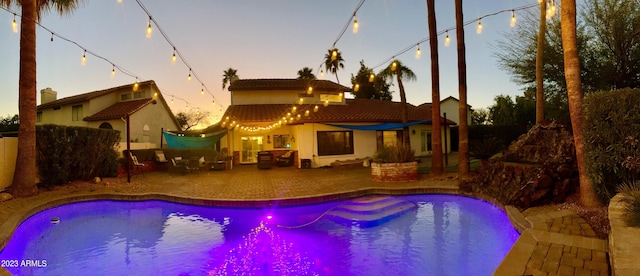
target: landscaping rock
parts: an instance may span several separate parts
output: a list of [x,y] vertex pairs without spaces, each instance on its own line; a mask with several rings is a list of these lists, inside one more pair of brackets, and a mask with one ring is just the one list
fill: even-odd
[[491,160],[483,170],[475,176],[471,185],[467,185],[467,189],[493,197],[505,205],[513,205],[519,208],[525,209],[530,207],[563,202],[569,194],[573,192],[578,185],[578,173],[573,142],[573,137],[565,125],[556,122],[552,122],[547,124],[537,125],[510,145],[503,153],[502,157]]
[[8,193],[4,192],[2,193],[0,193],[0,202],[7,201],[11,199],[12,199],[12,195]]

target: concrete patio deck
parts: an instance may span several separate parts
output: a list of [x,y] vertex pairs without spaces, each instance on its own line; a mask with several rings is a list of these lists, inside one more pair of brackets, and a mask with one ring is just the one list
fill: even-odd
[[[432,178],[421,174],[418,181],[389,183],[371,181],[369,168],[324,168],[312,169],[276,168],[268,170],[260,170],[253,166],[236,166],[233,170],[221,171],[205,171],[184,175],[166,172],[148,172],[132,177],[132,183],[126,183],[126,178],[106,179],[99,183],[75,183],[48,191],[42,191],[36,196],[0,202],[0,248],[4,247],[17,227],[23,220],[40,211],[65,203],[97,199],[141,200],[158,199],[193,204],[227,206],[262,206],[300,204],[351,198],[371,194],[400,194],[433,193],[460,194],[456,174],[451,173],[439,178]],[[516,227],[524,232],[496,271],[494,275],[609,275],[607,257],[607,241],[591,237],[593,230],[571,211],[552,208],[541,208],[528,210],[521,214],[512,208],[506,208]],[[6,270],[0,268],[0,275],[9,274]]]

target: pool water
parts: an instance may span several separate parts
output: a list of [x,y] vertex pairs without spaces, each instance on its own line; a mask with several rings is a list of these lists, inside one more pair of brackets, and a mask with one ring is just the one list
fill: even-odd
[[489,203],[471,198],[447,195],[414,195],[399,197],[416,203],[418,208],[376,226],[364,228],[354,224],[337,223],[327,217],[302,228],[280,227],[301,225],[312,221],[341,202],[293,207],[261,209],[237,209],[196,206],[159,201],[94,201],[64,205],[38,213],[22,223],[0,255],[3,265],[14,275],[360,275],[491,275],[519,236],[502,210]]

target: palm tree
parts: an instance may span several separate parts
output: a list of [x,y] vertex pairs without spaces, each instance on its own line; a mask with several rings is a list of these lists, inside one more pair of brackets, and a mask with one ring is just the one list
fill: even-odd
[[458,157],[458,173],[461,179],[468,178],[470,173],[469,150],[469,142],[468,138],[469,134],[468,127],[468,116],[466,70],[466,59],[465,54],[466,50],[464,38],[464,29],[462,0],[455,0],[456,18],[456,35],[457,43],[458,65],[459,97],[458,109],[459,121],[459,134]]
[[579,175],[580,187],[580,199],[582,204],[586,207],[597,207],[602,205],[594,189],[591,180],[587,175],[584,150],[585,142],[583,135],[583,123],[584,117],[582,107],[583,93],[581,85],[580,73],[581,73],[577,47],[576,8],[576,0],[562,0],[561,20],[562,40],[564,59],[564,70],[567,87],[568,99],[569,108],[576,151],[576,157]]
[[303,80],[315,80],[316,78],[316,76],[312,73],[312,69],[308,67],[305,67],[303,68],[297,72],[298,76],[298,78],[296,79]]
[[339,84],[339,79],[337,73],[338,70],[344,68],[344,61],[339,50],[335,48],[333,49],[328,50],[328,52],[325,56],[325,62],[324,62],[327,73],[331,72],[332,73],[336,76],[336,79]]
[[[395,77],[398,84],[399,91],[401,100],[401,117],[402,123],[406,124],[408,121],[408,113],[407,109],[406,96],[403,84],[403,80],[412,81],[416,81],[416,76],[412,70],[405,66],[398,60],[393,60],[388,67],[387,67],[380,72],[379,75],[384,78],[391,77]],[[406,125],[403,129],[403,141],[404,145],[410,147],[409,134],[409,130]]]
[[543,62],[545,38],[546,36],[546,0],[542,0],[544,1],[540,1],[540,19],[538,36],[537,41],[536,64],[536,124],[541,123],[544,119],[544,105],[543,68],[544,64]]
[[434,0],[427,0],[428,20],[428,24],[430,39],[430,49],[432,84],[432,161],[431,174],[436,175],[440,175],[444,173],[442,145],[441,130],[440,111],[439,76],[438,48],[436,18],[435,13]]
[[37,194],[36,178],[37,174],[36,159],[36,112],[37,105],[36,94],[36,23],[42,16],[43,11],[47,12],[53,9],[62,15],[69,13],[76,9],[78,4],[77,0],[9,0],[0,0],[0,6],[9,7],[15,4],[21,6],[22,15],[21,19],[20,54],[19,91],[19,114],[20,122],[17,155],[21,157],[16,160],[15,172],[10,191],[15,197],[23,197]]
[[237,70],[232,68],[229,68],[223,72],[223,78],[222,89],[224,89],[227,87],[227,83],[230,86],[232,82],[233,82],[239,79],[238,75],[237,74]]

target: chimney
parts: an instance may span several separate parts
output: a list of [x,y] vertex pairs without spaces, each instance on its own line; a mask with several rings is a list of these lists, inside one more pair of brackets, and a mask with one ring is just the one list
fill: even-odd
[[43,104],[55,101],[57,100],[57,92],[48,87],[47,88],[40,91],[41,95],[41,104]]

